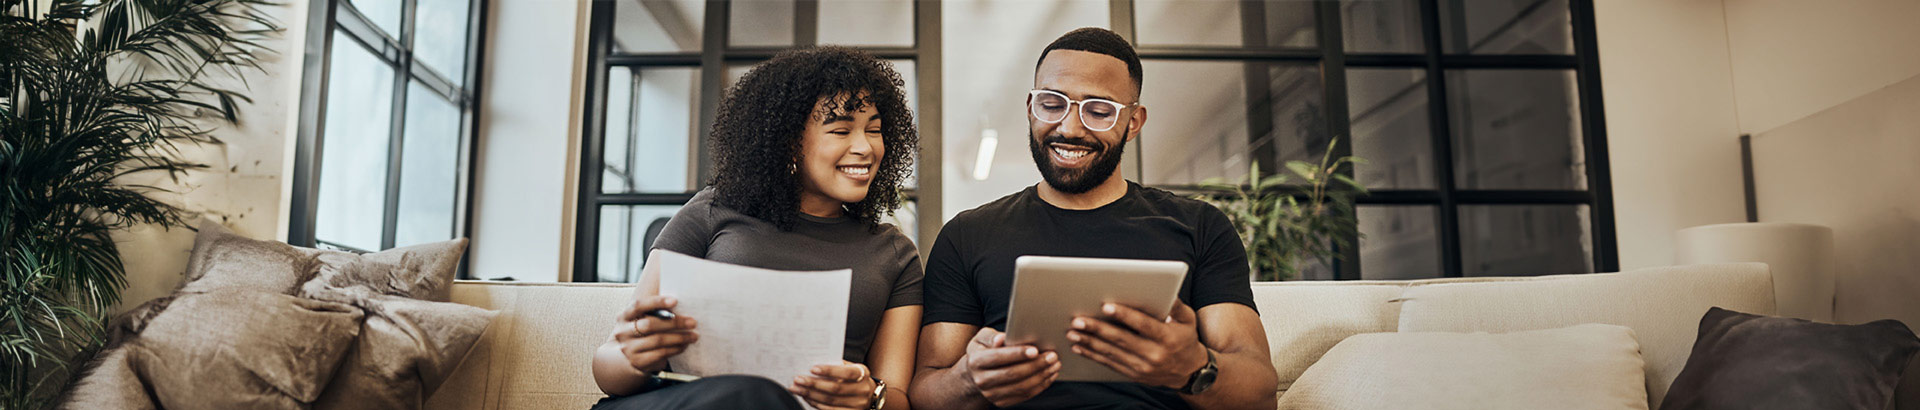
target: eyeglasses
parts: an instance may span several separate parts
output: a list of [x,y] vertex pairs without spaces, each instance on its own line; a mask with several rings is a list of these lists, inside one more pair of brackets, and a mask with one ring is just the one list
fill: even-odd
[[1028,102],[1031,114],[1041,121],[1048,123],[1060,123],[1065,119],[1075,104],[1080,105],[1080,121],[1084,127],[1093,131],[1106,131],[1111,129],[1118,123],[1121,110],[1133,105],[1103,99],[1093,98],[1076,101],[1059,92],[1047,90],[1031,90]]

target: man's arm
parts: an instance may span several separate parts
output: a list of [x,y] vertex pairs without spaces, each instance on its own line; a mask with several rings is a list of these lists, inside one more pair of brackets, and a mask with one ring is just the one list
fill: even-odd
[[1202,395],[1182,396],[1197,409],[1255,408],[1271,409],[1276,407],[1277,375],[1273,367],[1265,332],[1256,312],[1252,308],[1236,303],[1218,303],[1199,309],[1198,318],[1201,341],[1215,352],[1218,373],[1215,384]]
[[1277,377],[1272,367],[1264,332],[1256,314],[1251,308],[1235,303],[1219,303],[1207,306],[1197,313],[1183,303],[1177,303],[1168,318],[1157,319],[1129,307],[1110,304],[1102,308],[1108,321],[1090,317],[1075,318],[1067,338],[1074,343],[1071,350],[1107,366],[1139,383],[1177,389],[1184,386],[1191,375],[1206,365],[1208,349],[1213,351],[1218,372],[1211,388],[1198,395],[1181,395],[1190,404],[1199,409],[1269,409],[1275,406]]
[[1045,390],[1057,378],[1060,365],[1056,352],[1042,352],[1031,345],[1006,346],[1004,335],[992,329],[957,323],[942,322],[924,326],[921,333],[915,382],[909,388],[910,401],[918,408],[929,409],[978,410],[997,406],[1002,407],[1025,401]]

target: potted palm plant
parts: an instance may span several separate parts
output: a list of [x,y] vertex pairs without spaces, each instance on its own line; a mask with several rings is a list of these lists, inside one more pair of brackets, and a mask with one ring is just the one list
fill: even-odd
[[1367,193],[1366,188],[1350,177],[1351,166],[1364,160],[1352,156],[1332,157],[1339,138],[1334,138],[1319,162],[1290,161],[1285,164],[1286,172],[1264,175],[1255,162],[1244,179],[1230,183],[1218,178],[1208,179],[1201,184],[1202,189],[1210,191],[1193,197],[1211,204],[1226,213],[1238,231],[1256,280],[1280,281],[1298,278],[1304,266],[1312,260],[1331,266],[1340,257],[1339,248],[1352,246],[1360,236],[1356,227],[1354,199]]
[[104,322],[125,283],[123,263],[109,233],[139,224],[184,227],[185,211],[149,196],[166,188],[130,182],[159,175],[177,178],[204,165],[179,159],[179,146],[220,143],[208,134],[216,125],[236,119],[236,102],[248,100],[240,92],[216,86],[257,67],[258,42],[280,29],[257,8],[267,3],[251,0],[0,0],[0,409],[45,408],[104,342]]

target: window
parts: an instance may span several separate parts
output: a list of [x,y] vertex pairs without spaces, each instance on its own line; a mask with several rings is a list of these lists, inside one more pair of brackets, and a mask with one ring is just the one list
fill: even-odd
[[[938,3],[914,1],[830,0],[807,1],[593,0],[591,6],[586,112],[584,116],[579,208],[576,212],[574,282],[627,282],[637,278],[647,250],[665,222],[707,182],[713,173],[705,143],[718,103],[734,79],[783,50],[830,43],[860,48],[890,61],[906,82],[909,105],[915,107],[922,147],[939,147]],[[938,180],[909,180],[909,200],[889,219],[924,248],[932,242],[921,226],[940,222],[916,218],[922,211],[938,215]],[[929,160],[923,156],[918,165],[927,170]]]
[[485,1],[459,0],[323,0],[312,3],[307,47],[321,57],[307,62],[295,167],[289,243],[363,252],[465,237],[477,97],[478,48]]
[[1167,0],[1112,1],[1112,28],[1136,41],[1147,73],[1141,102],[1154,109],[1153,122],[1131,150],[1139,182],[1189,193],[1201,179],[1244,177],[1250,161],[1269,171],[1290,160],[1318,160],[1333,136],[1346,136],[1334,155],[1352,154],[1368,160],[1352,172],[1373,193],[1358,200],[1358,231],[1366,236],[1335,265],[1308,267],[1302,279],[1399,279],[1593,272],[1617,270],[1590,0],[1362,0],[1316,1],[1290,0],[1195,2]]

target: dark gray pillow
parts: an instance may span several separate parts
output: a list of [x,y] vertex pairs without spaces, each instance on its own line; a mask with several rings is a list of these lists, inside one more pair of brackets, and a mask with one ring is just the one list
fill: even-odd
[[1883,410],[1889,408],[1895,388],[1916,352],[1920,352],[1920,339],[1900,321],[1884,320],[1858,325],[1823,324],[1797,319],[1751,315],[1713,307],[1703,316],[1693,351],[1659,408],[1666,410],[1746,409],[1838,409]]

